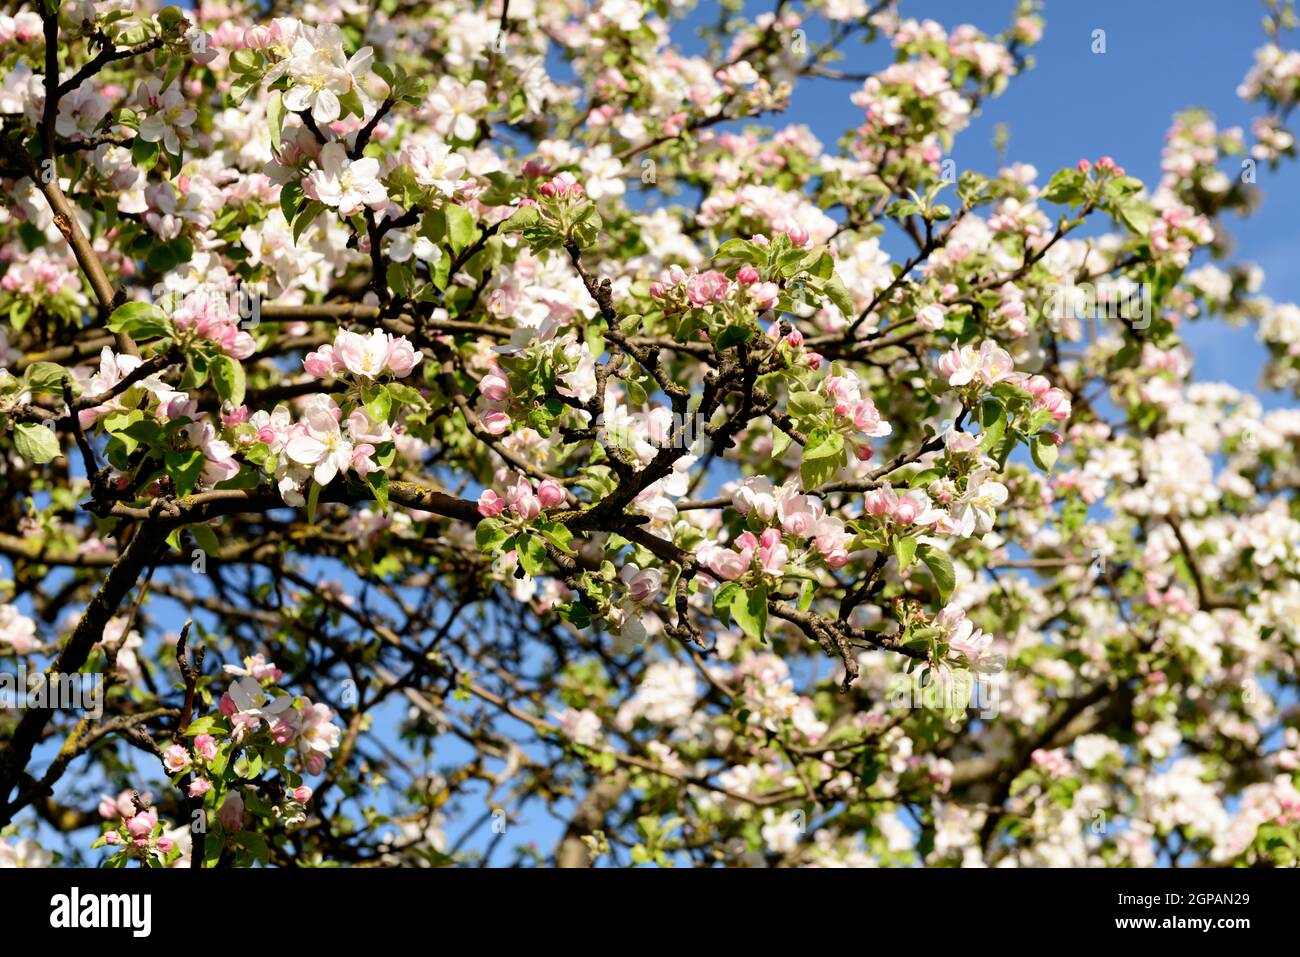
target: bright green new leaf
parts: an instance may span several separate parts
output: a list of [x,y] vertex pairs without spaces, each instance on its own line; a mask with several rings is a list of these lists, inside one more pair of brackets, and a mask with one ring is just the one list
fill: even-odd
[[1059,449],[1048,433],[1038,433],[1031,439],[1031,457],[1037,466],[1048,472],[1052,471],[1059,457]]
[[45,464],[62,454],[59,442],[54,430],[35,423],[20,423],[14,426],[15,445],[18,453],[21,457],[37,465]]
[[173,325],[159,306],[151,303],[141,302],[129,302],[115,309],[107,323],[108,330],[115,332],[122,332],[139,342],[174,335]]
[[216,356],[210,364],[209,372],[219,397],[237,407],[243,404],[246,391],[246,376],[242,364],[237,360],[229,356],[222,354]]
[[948,599],[955,587],[956,581],[955,569],[951,560],[947,554],[934,546],[927,544],[921,544],[918,549],[918,554],[921,560],[930,571],[938,588],[942,605],[946,604]]
[[821,427],[809,436],[808,444],[804,448],[801,466],[801,476],[804,489],[810,490],[828,481],[846,461],[846,457],[843,438],[840,434]]
[[731,598],[730,609],[731,615],[736,624],[749,636],[759,641],[763,640],[768,617],[767,600],[768,595],[766,587],[761,585],[747,590],[738,589]]

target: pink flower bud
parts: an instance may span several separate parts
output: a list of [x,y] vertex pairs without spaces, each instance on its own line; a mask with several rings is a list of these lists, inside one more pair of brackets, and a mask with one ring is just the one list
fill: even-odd
[[842,546],[836,546],[823,554],[823,560],[827,566],[833,569],[840,569],[849,563],[849,556],[846,549]]
[[745,265],[736,273],[736,279],[740,284],[749,285],[758,282],[760,277],[759,271],[753,265]]
[[510,418],[506,413],[499,411],[492,411],[485,414],[482,419],[482,423],[486,431],[490,434],[495,435],[499,435],[505,432],[510,428],[511,422]]
[[480,515],[484,517],[496,517],[506,508],[507,502],[493,490],[489,489],[482,492],[478,500],[477,509]]
[[245,820],[245,811],[243,799],[238,793],[232,792],[227,797],[217,813],[217,821],[227,830],[238,830],[242,828]]
[[303,360],[304,370],[311,376],[315,378],[323,378],[333,373],[337,367],[332,345],[324,345],[319,350],[309,353]]
[[927,331],[937,331],[943,327],[945,318],[945,308],[937,303],[930,303],[917,312],[916,317],[918,326]]
[[807,244],[810,237],[808,231],[801,226],[796,226],[786,231],[792,245],[797,248]]
[[899,499],[894,506],[891,516],[898,524],[909,525],[916,519],[920,512],[919,504],[914,499],[904,496]]
[[754,284],[750,287],[750,291],[754,298],[757,305],[760,309],[769,309],[774,307],[779,298],[780,290],[776,283],[768,282]]
[[544,508],[552,508],[563,504],[566,500],[566,495],[563,489],[557,482],[548,479],[541,482],[538,488],[537,496]]
[[479,389],[485,397],[494,402],[503,402],[510,396],[510,381],[498,367],[494,369],[482,378],[479,383]]
[[423,358],[422,353],[416,351],[412,343],[404,337],[390,338],[387,359],[387,368],[396,377],[403,378],[410,374]]
[[1024,382],[1024,388],[1035,398],[1039,398],[1049,391],[1051,387],[1050,383],[1045,377],[1036,374],[1031,376]]
[[540,514],[541,508],[541,503],[537,496],[532,493],[531,489],[524,491],[517,491],[517,487],[508,492],[510,507],[513,513],[524,520],[532,520]]
[[867,514],[875,516],[884,516],[890,513],[893,503],[892,491],[885,489],[874,489],[864,494],[864,509]]
[[310,800],[313,792],[309,786],[303,785],[293,789],[292,794],[293,798],[300,803],[305,803]]
[[221,413],[221,418],[223,426],[231,428],[247,422],[251,413],[247,406],[243,405],[230,411]]

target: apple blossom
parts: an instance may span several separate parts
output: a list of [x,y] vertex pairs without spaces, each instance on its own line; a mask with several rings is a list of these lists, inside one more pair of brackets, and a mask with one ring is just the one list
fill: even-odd
[[303,189],[310,197],[329,207],[337,208],[342,216],[350,216],[359,212],[365,207],[380,208],[388,202],[388,194],[379,178],[380,167],[378,160],[368,157],[355,160],[349,159],[344,144],[332,141],[321,149],[318,168],[304,180]]

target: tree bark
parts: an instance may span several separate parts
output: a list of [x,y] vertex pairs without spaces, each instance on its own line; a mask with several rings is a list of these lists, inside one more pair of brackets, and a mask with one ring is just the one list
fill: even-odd
[[560,868],[582,868],[591,866],[587,847],[581,838],[601,828],[606,817],[627,790],[629,782],[627,771],[619,770],[606,777],[601,778],[588,792],[571,819],[556,853],[556,866]]

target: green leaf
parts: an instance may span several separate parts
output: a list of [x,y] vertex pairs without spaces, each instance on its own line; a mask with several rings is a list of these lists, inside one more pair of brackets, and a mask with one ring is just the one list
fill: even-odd
[[149,142],[138,136],[132,143],[132,164],[147,171],[152,169],[156,163],[160,152],[160,145],[156,142]]
[[37,361],[28,367],[23,377],[23,381],[26,389],[39,394],[61,395],[63,390],[63,384],[68,375],[67,371],[61,366],[55,363],[44,361]]
[[272,149],[278,153],[280,149],[282,127],[286,112],[283,105],[281,93],[277,91],[272,93],[268,101],[266,112],[266,118],[269,125],[270,138]]
[[829,480],[846,461],[846,456],[843,437],[838,433],[825,428],[819,428],[813,432],[804,448],[801,465],[801,477],[805,491],[813,489]]
[[1037,466],[1047,472],[1052,471],[1059,457],[1059,450],[1057,446],[1047,433],[1037,433],[1031,440],[1031,458]]
[[792,441],[792,437],[787,433],[777,428],[773,428],[772,433],[772,445],[769,457],[770,461],[776,461],[780,460],[788,449]]
[[981,420],[982,430],[980,446],[983,451],[988,452],[1000,442],[1006,431],[1007,423],[1003,406],[995,400],[987,399],[981,407]]
[[893,550],[899,566],[900,570],[905,570],[910,567],[916,556],[918,542],[916,538],[911,536],[904,536],[893,540]]
[[195,719],[187,726],[184,733],[186,737],[195,737],[200,734],[222,733],[223,726],[215,716],[204,716]]
[[955,569],[951,560],[945,552],[928,544],[920,544],[918,554],[921,560],[928,568],[933,576],[940,595],[941,604],[946,604],[955,587],[956,581]]
[[300,202],[304,195],[301,184],[295,180],[284,185],[281,190],[279,201],[281,210],[287,222],[293,222]]
[[718,248],[714,255],[714,259],[725,258],[739,258],[753,262],[759,259],[757,255],[759,248],[753,242],[739,238],[732,238],[723,242]]
[[787,403],[788,412],[792,415],[801,418],[815,415],[824,409],[828,403],[825,396],[820,393],[803,391],[791,393]]
[[480,550],[485,553],[494,553],[500,551],[510,536],[504,527],[504,523],[499,518],[484,518],[478,524],[475,531],[476,542]]
[[765,586],[760,585],[747,590],[737,590],[733,596],[730,605],[731,616],[738,626],[748,635],[759,641],[763,640],[768,617],[767,600],[768,593]]
[[387,284],[399,297],[409,298],[415,286],[415,275],[409,263],[389,262],[386,268],[385,274]]
[[580,601],[576,600],[574,602],[558,606],[557,610],[562,618],[570,622],[575,628],[584,629],[591,625],[591,613]]
[[249,779],[257,777],[262,771],[263,763],[261,755],[256,753],[250,754],[244,753],[235,761],[234,770],[237,775],[243,778]]
[[209,868],[214,868],[219,862],[225,845],[221,834],[214,830],[201,836],[203,841],[204,865]]
[[521,206],[501,227],[501,232],[517,232],[535,225],[540,220],[540,213],[537,206]]
[[246,391],[246,375],[241,363],[237,360],[223,353],[212,359],[209,372],[219,397],[237,407],[243,404]]
[[753,334],[753,329],[743,325],[732,324],[727,326],[718,337],[715,343],[717,349],[721,350],[740,345],[749,341]]
[[261,62],[261,55],[255,50],[244,47],[233,52],[229,59],[229,65],[232,71],[238,73],[246,73],[258,67]]
[[382,384],[372,383],[363,390],[363,400],[368,415],[377,423],[386,423],[391,412],[392,396],[388,389]]
[[847,318],[853,318],[856,313],[854,302],[850,293],[838,276],[832,275],[823,285],[823,291],[826,296],[839,310]]
[[307,203],[299,213],[293,224],[293,237],[296,246],[302,234],[326,208],[323,203],[313,200]]
[[316,512],[321,489],[321,486],[313,480],[309,480],[309,490],[306,503],[307,513],[307,519],[309,524],[314,523],[314,517]]
[[1085,174],[1075,168],[1064,168],[1053,175],[1041,193],[1041,198],[1050,202],[1073,205],[1083,200],[1086,181]]
[[162,309],[155,304],[142,302],[129,302],[115,309],[106,324],[110,331],[123,333],[138,341],[170,336],[174,335],[174,328]]
[[731,604],[736,595],[740,593],[740,586],[738,582],[729,581],[716,588],[713,594],[712,606],[714,615],[726,628],[732,624],[731,609]]
[[556,522],[547,522],[542,527],[543,537],[553,545],[566,553],[573,554],[570,545],[573,537],[572,533],[564,524]]
[[428,405],[419,391],[411,387],[395,381],[390,381],[386,387],[393,401],[418,408],[423,408]]
[[365,478],[366,483],[373,493],[383,513],[387,514],[389,507],[389,494],[388,490],[389,482],[387,473],[382,471],[372,471]]
[[801,585],[799,598],[797,604],[800,611],[807,611],[811,607],[815,594],[815,583],[810,579],[805,579]]
[[529,576],[536,576],[543,570],[546,557],[545,545],[541,538],[530,534],[520,534],[516,540],[516,552],[520,565]]
[[204,467],[205,459],[203,452],[199,450],[180,451],[170,450],[165,453],[165,460],[167,471],[175,483],[177,494],[181,496],[190,494],[196,485]]
[[447,227],[447,236],[453,252],[459,253],[473,242],[476,233],[476,229],[473,216],[466,208],[456,205],[449,205],[444,208]]
[[241,846],[247,850],[257,862],[264,864],[269,863],[270,853],[265,839],[261,834],[251,831],[238,831],[234,836]]
[[829,280],[834,276],[834,260],[827,249],[820,247],[809,254],[804,264],[809,274],[818,279]]
[[196,542],[203,551],[212,556],[216,556],[220,550],[219,542],[212,527],[205,524],[197,524],[190,527],[190,532]]
[[1120,221],[1124,222],[1136,235],[1145,236],[1154,220],[1156,215],[1154,208],[1146,201],[1134,196],[1121,201],[1117,206]]
[[952,669],[949,675],[949,694],[944,696],[945,718],[952,723],[960,723],[964,720],[973,692],[973,677],[969,669]]
[[14,426],[14,435],[16,450],[21,457],[37,465],[47,464],[62,453],[59,442],[53,429],[34,423],[19,423]]
[[508,205],[519,192],[518,182],[515,177],[501,170],[485,174],[491,184],[487,190],[478,197],[479,202],[486,206],[501,206]]

